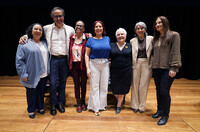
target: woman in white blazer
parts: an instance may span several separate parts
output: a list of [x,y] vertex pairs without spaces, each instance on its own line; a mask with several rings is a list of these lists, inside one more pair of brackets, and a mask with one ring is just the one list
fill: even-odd
[[147,96],[148,89],[150,80],[152,75],[151,62],[152,41],[153,37],[152,36],[148,36],[146,32],[147,28],[145,23],[143,22],[138,22],[137,24],[136,22],[135,29],[136,37],[135,37],[129,41],[132,45],[132,56],[133,76],[133,84],[131,90],[132,91],[131,96],[131,107],[136,114],[139,110],[139,112],[142,113],[145,111],[145,107]]

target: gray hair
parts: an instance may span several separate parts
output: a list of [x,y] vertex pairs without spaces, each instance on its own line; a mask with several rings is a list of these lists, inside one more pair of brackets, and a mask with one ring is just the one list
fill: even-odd
[[137,26],[141,26],[147,30],[147,27],[145,23],[141,21],[137,23],[136,22],[135,28],[135,32],[137,27]]
[[[147,30],[147,27],[145,23],[141,21],[137,23],[136,22],[135,28],[135,32],[137,28],[137,26],[141,26]],[[149,34],[146,32],[143,34],[146,36]],[[137,34],[134,35],[137,36]]]
[[56,10],[61,10],[62,11],[62,15],[65,16],[65,12],[64,9],[63,9],[59,7],[54,7],[51,12],[51,14],[50,14],[53,19],[53,12]]
[[120,27],[120,28],[116,30],[115,36],[117,37],[117,33],[120,31],[124,33],[126,37],[127,35],[127,31],[123,28]]

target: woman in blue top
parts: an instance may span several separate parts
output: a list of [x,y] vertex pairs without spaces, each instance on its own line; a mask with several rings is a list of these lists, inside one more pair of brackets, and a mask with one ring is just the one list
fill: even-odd
[[106,34],[104,24],[100,21],[95,21],[93,25],[92,33],[94,37],[93,38],[89,38],[86,44],[86,49],[85,60],[88,78],[90,78],[90,94],[88,104],[88,109],[90,109],[94,111],[96,116],[100,116],[99,110],[106,110],[107,102],[108,83],[109,73],[109,63],[108,58],[109,60],[109,54],[111,49],[110,45],[110,41],[109,37],[105,36]]
[[44,102],[44,91],[46,86],[47,78],[47,77],[49,73],[49,55],[48,51],[47,44],[44,38],[44,32],[41,24],[37,23],[35,23],[30,26],[26,32],[28,35],[29,39],[27,44],[23,45],[19,44],[18,47],[16,55],[16,70],[20,77],[20,82],[25,86],[27,98],[29,117],[34,119],[36,108],[40,114],[44,114],[44,110],[43,106]]

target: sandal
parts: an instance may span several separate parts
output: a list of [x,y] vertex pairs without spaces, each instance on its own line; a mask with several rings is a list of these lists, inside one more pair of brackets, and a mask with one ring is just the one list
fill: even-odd
[[100,112],[96,112],[94,113],[96,116],[100,116]]

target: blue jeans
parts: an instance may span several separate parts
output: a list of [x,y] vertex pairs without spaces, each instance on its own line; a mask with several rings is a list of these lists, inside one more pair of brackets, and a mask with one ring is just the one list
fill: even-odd
[[36,109],[41,110],[43,109],[44,101],[44,94],[46,86],[47,80],[48,79],[46,76],[45,78],[41,78],[36,88],[27,88],[26,86],[26,90],[27,102],[28,106],[27,110],[30,114],[31,113],[36,111]]
[[163,112],[163,116],[169,116],[171,103],[170,89],[172,84],[174,80],[174,78],[171,78],[169,75],[169,70],[167,69],[153,69],[154,81],[155,81],[157,96],[157,107],[158,111],[159,111]]
[[[67,57],[58,58],[53,56],[52,57],[50,63],[50,102],[51,106],[54,106],[58,104],[62,104],[65,103],[65,90],[66,82],[68,74],[68,68]],[[57,89],[57,84],[59,84],[58,88]],[[57,94],[58,91],[58,96]]]

